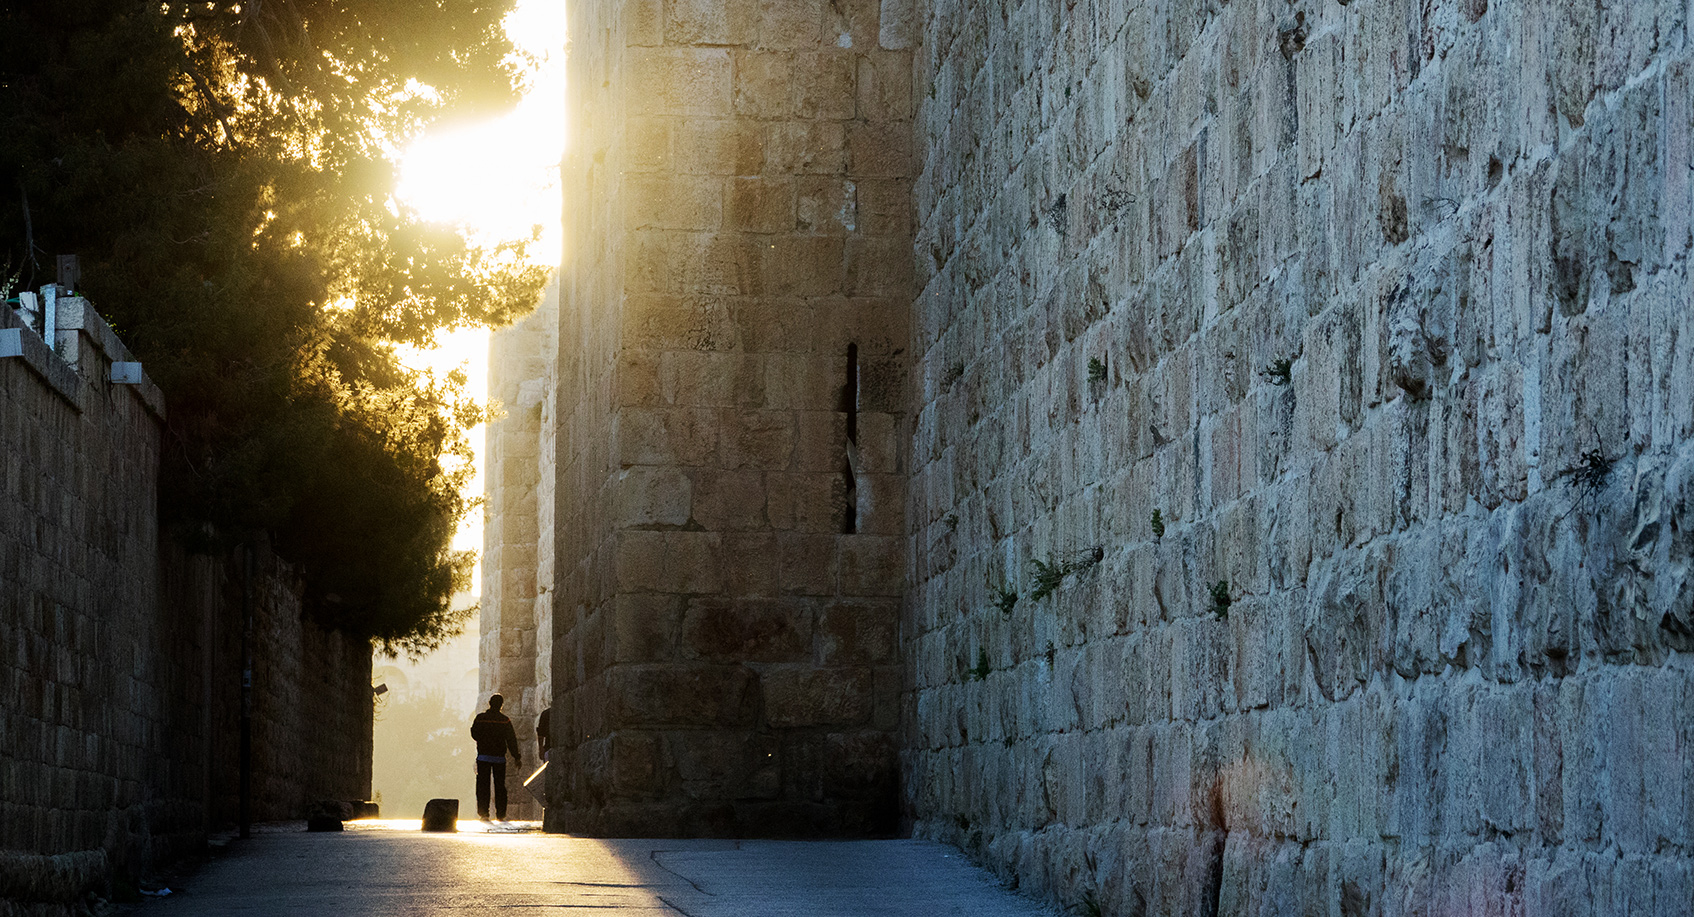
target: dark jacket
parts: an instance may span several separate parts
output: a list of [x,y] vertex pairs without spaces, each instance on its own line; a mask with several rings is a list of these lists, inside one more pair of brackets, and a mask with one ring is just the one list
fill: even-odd
[[478,755],[502,756],[509,750],[514,759],[521,762],[521,754],[511,720],[503,714],[492,710],[485,710],[476,716],[471,727],[471,734],[476,744]]

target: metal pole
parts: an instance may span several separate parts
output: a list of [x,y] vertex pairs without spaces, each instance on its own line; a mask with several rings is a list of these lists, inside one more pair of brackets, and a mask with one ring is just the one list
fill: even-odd
[[242,839],[250,838],[251,820],[251,780],[252,772],[251,749],[252,679],[253,582],[255,570],[255,557],[252,543],[247,543],[243,582],[243,603],[242,672],[239,729],[239,834]]

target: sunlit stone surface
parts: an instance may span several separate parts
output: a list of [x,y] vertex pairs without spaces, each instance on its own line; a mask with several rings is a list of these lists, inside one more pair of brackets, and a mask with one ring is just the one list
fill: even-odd
[[[738,818],[742,799],[833,799],[795,737],[840,719],[885,727],[883,684],[901,683],[898,748],[902,810],[922,836],[958,842],[1028,890],[1113,913],[1624,913],[1688,909],[1694,817],[1694,587],[1694,309],[1690,309],[1691,93],[1687,4],[1320,2],[685,3],[581,4],[567,197],[574,199],[558,338],[554,525],[554,702],[573,710],[572,769],[561,771],[549,826],[601,830],[662,822],[681,834],[763,827]],[[828,601],[809,619],[793,596],[844,596],[874,595],[850,626],[871,681],[828,656]],[[858,471],[840,474],[843,346],[860,354]],[[899,598],[897,656],[868,636]],[[855,536],[833,529],[870,494]],[[1035,560],[1058,572],[1037,600]],[[883,772],[856,761],[837,778]]]

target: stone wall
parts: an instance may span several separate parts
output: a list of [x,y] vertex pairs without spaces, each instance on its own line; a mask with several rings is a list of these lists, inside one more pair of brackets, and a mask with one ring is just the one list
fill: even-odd
[[[524,753],[523,778],[539,763],[534,729],[537,715],[551,704],[552,532],[555,378],[558,288],[550,284],[541,306],[520,322],[491,336],[489,354],[489,396],[504,413],[487,426],[484,488],[486,499],[481,591],[480,710],[490,694],[500,693],[507,699],[502,711],[512,718]],[[514,772],[507,780],[511,791],[508,818],[541,819],[541,811]]]
[[[1694,581],[1694,325],[1689,268],[1694,89],[1684,0],[1622,3],[1207,0],[933,0],[925,15],[918,85],[916,417],[908,514],[913,535],[905,651],[914,682],[903,732],[906,797],[918,834],[958,842],[1028,890],[1111,914],[1685,913],[1694,897]],[[1056,590],[1037,599],[1036,560],[1053,566]]]
[[559,341],[553,688],[559,745],[547,825],[554,830],[655,834],[849,834],[893,831],[896,814],[897,629],[904,554],[903,426],[910,292],[910,24],[869,1],[608,0],[575,5],[571,22],[572,148],[564,170],[568,206]]
[[[133,876],[164,860],[203,848],[207,832],[236,820],[242,568],[232,561],[187,554],[159,533],[156,500],[163,406],[156,387],[109,383],[112,361],[134,361],[107,326],[80,299],[60,300],[61,329],[55,352],[8,309],[0,309],[0,333],[15,330],[21,355],[0,357],[0,649],[0,736],[0,907],[65,907],[102,888],[114,871]],[[369,643],[322,632],[301,620],[298,593],[285,566],[267,557],[255,582],[255,819],[299,818],[313,800],[364,798],[370,790]]]

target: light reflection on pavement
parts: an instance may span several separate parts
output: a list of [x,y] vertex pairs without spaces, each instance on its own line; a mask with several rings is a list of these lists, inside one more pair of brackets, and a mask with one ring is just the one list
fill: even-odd
[[[457,823],[457,833],[498,834],[515,834],[540,833],[542,829],[541,821],[496,821],[486,822],[474,819],[460,819]],[[376,830],[421,832],[421,819],[362,819],[344,823],[347,831],[367,831]]]
[[550,917],[587,910],[694,917],[1023,917],[1051,913],[1001,887],[989,874],[968,864],[956,849],[922,841],[781,841],[600,839],[541,833],[536,822],[485,823],[460,819],[457,833],[423,833],[418,820],[380,819],[349,822],[344,833],[306,833],[299,824],[263,827],[248,841],[231,841],[224,855],[177,881],[170,897],[148,899],[126,912],[144,917],[212,917],[216,915],[484,915],[506,917]]

